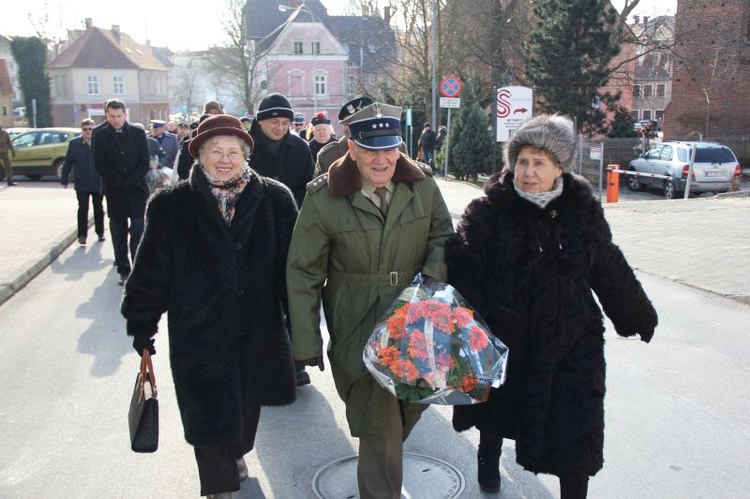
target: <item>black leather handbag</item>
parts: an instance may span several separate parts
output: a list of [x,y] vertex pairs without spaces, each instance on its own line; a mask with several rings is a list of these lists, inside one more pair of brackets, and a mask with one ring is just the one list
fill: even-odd
[[157,390],[151,358],[148,349],[144,349],[141,361],[140,371],[137,376],[129,408],[128,417],[131,445],[131,449],[136,452],[143,453],[155,452],[158,448],[159,430],[159,412]]

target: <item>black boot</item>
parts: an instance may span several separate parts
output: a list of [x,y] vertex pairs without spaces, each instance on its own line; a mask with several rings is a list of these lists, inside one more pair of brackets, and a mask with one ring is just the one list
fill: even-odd
[[480,441],[477,455],[478,471],[478,482],[481,490],[490,493],[496,493],[500,490],[501,484],[501,479],[499,471],[499,464],[502,447],[502,439],[491,438],[480,435]]

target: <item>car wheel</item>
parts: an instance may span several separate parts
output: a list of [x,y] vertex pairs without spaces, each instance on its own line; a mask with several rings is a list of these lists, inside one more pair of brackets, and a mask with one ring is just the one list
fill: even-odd
[[672,181],[671,180],[667,180],[664,184],[664,197],[667,199],[674,199],[676,196],[676,190],[674,185]]
[[[638,176],[634,175],[629,175],[628,173],[627,178],[627,185],[628,189],[635,192],[641,191],[646,187],[639,181]],[[631,169],[630,171],[635,171]]]
[[41,175],[27,175],[27,178],[33,181],[36,181],[41,179]]

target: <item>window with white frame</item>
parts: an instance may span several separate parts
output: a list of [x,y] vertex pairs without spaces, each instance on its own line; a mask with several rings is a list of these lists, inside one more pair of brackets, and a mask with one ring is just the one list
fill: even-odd
[[314,81],[315,83],[314,91],[316,96],[327,95],[327,75],[315,75]]
[[652,119],[652,111],[649,109],[646,109],[642,110],[642,119],[644,120],[648,120]]
[[666,94],[666,84],[657,84],[656,87],[656,96],[659,97],[664,97]]
[[117,76],[113,76],[113,95],[125,95],[125,80],[124,76],[120,75],[115,75]]
[[653,93],[653,85],[647,84],[643,86],[643,94],[644,98],[652,97]]
[[357,80],[355,75],[347,75],[347,84],[346,93],[350,95],[356,93],[357,91]]
[[295,41],[294,44],[294,55],[300,55],[304,53],[303,44],[303,42],[299,41]]
[[655,110],[654,115],[654,119],[659,121],[663,121],[664,117],[664,110]]
[[100,95],[100,91],[99,78],[97,75],[87,75],[87,95]]
[[312,54],[318,55],[321,53],[320,48],[321,48],[319,40],[311,43],[311,50]]
[[641,95],[641,90],[640,85],[634,85],[633,88],[633,96],[636,97],[640,97]]
[[631,117],[635,120],[637,121],[639,118],[639,110],[631,110],[630,113]]

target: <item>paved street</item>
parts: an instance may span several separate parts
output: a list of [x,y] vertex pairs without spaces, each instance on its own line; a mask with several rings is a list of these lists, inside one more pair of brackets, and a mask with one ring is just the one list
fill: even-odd
[[[7,381],[0,390],[0,436],[5,452],[0,455],[0,497],[197,497],[197,477],[191,449],[183,440],[171,381],[166,336],[158,336],[155,360],[162,404],[160,449],[153,455],[137,455],[129,451],[125,416],[138,359],[124,333],[124,322],[117,311],[123,288],[117,287],[110,241],[80,247],[75,241],[75,195],[52,181],[21,181],[18,188],[0,188],[0,218],[5,229],[0,244],[3,263],[0,269],[0,353],[0,377]],[[746,406],[750,396],[750,375],[746,367],[750,352],[748,267],[750,198],[706,198],[672,201],[657,199],[626,201],[605,208],[615,236],[658,309],[661,323],[651,344],[618,338],[607,328],[608,389],[606,415],[605,467],[591,483],[591,498],[732,498],[745,496],[750,486],[746,471],[750,466],[750,418]],[[336,395],[330,373],[310,370],[313,384],[298,391],[298,401],[289,407],[264,409],[255,450],[247,456],[251,476],[238,498],[314,498],[312,484],[317,472],[334,461],[355,454],[357,442],[348,435],[342,404]],[[465,477],[461,498],[494,497],[478,492],[475,468],[477,432],[453,433],[449,407],[433,406],[405,445],[407,452],[437,458],[458,468]],[[503,452],[503,492],[499,497],[558,498],[557,479],[522,471],[515,463],[511,441]],[[463,183],[439,181],[452,213],[459,216],[468,201],[481,193],[477,188]],[[409,490],[410,497],[421,497],[418,490]]]

